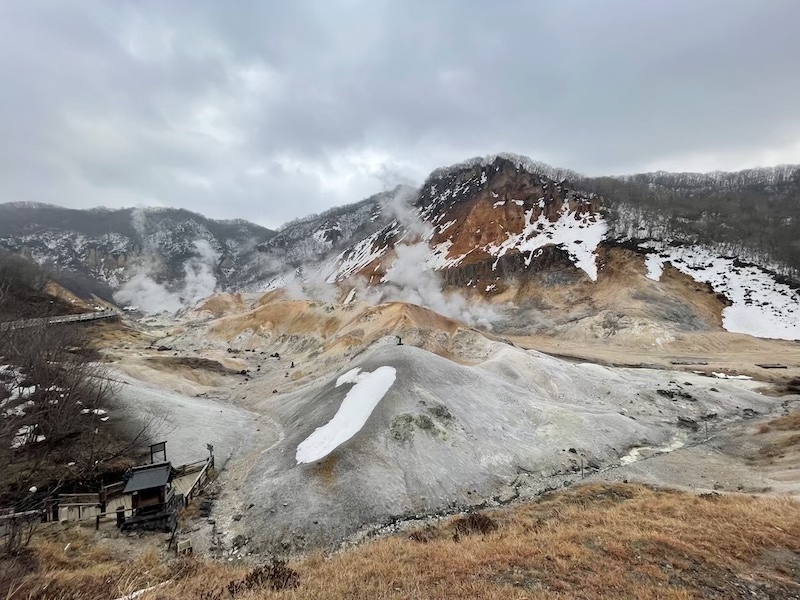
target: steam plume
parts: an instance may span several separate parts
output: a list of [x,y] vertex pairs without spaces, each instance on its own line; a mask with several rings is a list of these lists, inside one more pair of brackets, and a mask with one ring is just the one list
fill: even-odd
[[[383,209],[400,224],[404,232],[394,248],[396,256],[380,284],[370,286],[364,278],[356,278],[355,283],[358,299],[373,304],[391,301],[400,301],[416,304],[471,325],[490,328],[501,316],[493,306],[477,298],[467,299],[456,291],[445,292],[442,276],[427,263],[432,255],[428,242],[433,236],[434,231],[430,224],[422,220],[413,204],[416,194],[415,189],[401,187]],[[334,285],[326,284],[318,268],[308,267],[302,269],[284,286],[291,298],[333,301],[339,296],[339,291]]]
[[157,281],[151,276],[156,270],[158,260],[155,250],[146,237],[146,212],[140,208],[134,208],[131,214],[132,225],[143,242],[143,259],[138,272],[125,283],[114,295],[115,300],[121,303],[136,307],[147,313],[174,312],[193,305],[198,301],[212,294],[217,288],[217,280],[213,270],[221,257],[206,239],[200,239],[193,241],[194,253],[183,265],[184,279],[173,291]]

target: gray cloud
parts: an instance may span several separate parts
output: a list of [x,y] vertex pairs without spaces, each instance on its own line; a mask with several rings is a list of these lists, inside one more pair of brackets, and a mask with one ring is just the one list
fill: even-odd
[[273,227],[291,218],[362,198],[398,180],[420,180],[433,168],[478,154],[511,151],[591,174],[622,173],[661,168],[689,170],[727,169],[800,160],[800,70],[799,4],[794,0],[768,0],[512,2],[346,0],[312,3],[244,1],[232,6],[210,1],[61,1],[7,0],[0,7],[0,201],[33,200],[76,206],[154,204],[180,206],[220,218],[241,216]]

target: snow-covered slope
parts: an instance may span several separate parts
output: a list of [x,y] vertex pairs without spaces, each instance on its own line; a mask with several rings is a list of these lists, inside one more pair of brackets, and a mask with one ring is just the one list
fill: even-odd
[[400,186],[391,191],[380,193],[354,204],[335,208],[318,215],[312,215],[286,224],[275,235],[258,246],[258,252],[244,268],[238,280],[238,287],[250,291],[267,291],[285,285],[296,277],[297,270],[304,267],[306,273],[314,271],[314,267],[327,260],[343,248],[348,247],[383,227],[390,218],[386,204],[398,194],[404,192],[404,188]]
[[746,261],[758,264],[800,282],[800,246],[796,243],[800,236],[800,165],[781,165],[774,167],[748,169],[736,172],[688,173],[648,173],[619,177],[582,177],[572,181],[573,185],[603,196],[614,237],[625,237],[662,242],[723,247],[725,255],[735,255]]
[[[564,206],[557,214],[557,219],[553,223],[541,212],[534,219],[534,209],[526,210],[525,215],[525,223],[523,231],[518,235],[509,234],[506,239],[487,247],[486,251],[499,259],[511,249],[523,254],[527,253],[526,265],[529,265],[534,255],[540,255],[543,247],[549,245],[563,246],[578,268],[582,269],[592,280],[597,280],[597,256],[596,251],[607,230],[607,226],[601,215],[575,212]],[[540,199],[537,208],[544,209],[544,199]]]
[[715,291],[724,295],[731,303],[723,312],[723,326],[728,331],[748,334],[759,337],[782,339],[800,339],[800,291],[776,280],[773,274],[755,265],[744,264],[735,258],[719,256],[714,250],[698,246],[687,247],[663,246],[646,256],[647,276],[657,281],[661,278],[664,264],[668,263],[697,281],[710,284]]

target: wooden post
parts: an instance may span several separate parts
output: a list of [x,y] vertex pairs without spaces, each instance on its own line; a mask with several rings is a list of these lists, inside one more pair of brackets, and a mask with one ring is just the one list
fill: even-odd
[[[177,522],[172,530],[172,534],[169,541],[168,546],[168,550],[170,550],[174,540],[177,530],[178,526]],[[177,553],[177,548],[176,550],[176,555]]]

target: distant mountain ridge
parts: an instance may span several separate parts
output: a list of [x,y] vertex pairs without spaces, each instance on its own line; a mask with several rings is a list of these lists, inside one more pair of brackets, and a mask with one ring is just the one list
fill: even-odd
[[613,178],[625,181],[644,180],[667,187],[684,189],[714,187],[719,188],[735,189],[750,185],[771,185],[795,182],[800,165],[783,164],[770,167],[760,167],[731,172],[717,170],[705,173],[695,172],[671,172],[663,170],[638,174],[618,176]]
[[[703,284],[721,289],[721,273],[697,261],[737,270],[736,264],[753,264],[750,293],[728,287],[726,292],[753,304],[752,290],[772,289],[770,282],[797,286],[800,281],[800,166],[788,165],[730,173],[651,173],[613,177],[589,177],[509,153],[474,158],[433,171],[419,189],[401,187],[377,194],[362,201],[298,219],[272,231],[243,220],[217,221],[180,209],[97,209],[84,211],[31,203],[0,204],[0,245],[58,269],[83,273],[116,289],[140,269],[154,270],[161,282],[177,282],[183,275],[183,264],[196,251],[195,241],[206,240],[219,259],[214,267],[221,290],[267,291],[296,279],[325,281],[345,286],[356,276],[369,285],[389,284],[398,246],[414,246],[421,268],[440,273],[444,285],[489,297],[504,297],[505,290],[533,285],[560,289],[575,285],[591,297],[594,283],[620,255],[614,249],[634,252],[643,268],[645,257],[657,252],[659,269],[674,263]],[[770,310],[775,314],[793,306],[792,293],[780,288]]]
[[239,286],[245,289],[261,289],[273,282],[283,281],[286,273],[297,269],[308,263],[317,263],[373,233],[383,227],[392,216],[385,209],[399,193],[413,194],[415,189],[405,186],[398,186],[392,190],[379,193],[358,202],[330,209],[322,213],[299,218],[280,227],[276,233],[258,245],[258,252],[249,264],[243,266],[238,278]]
[[58,271],[72,271],[83,274],[116,288],[147,260],[147,268],[166,281],[181,277],[183,263],[195,253],[195,240],[205,240],[219,256],[218,270],[224,283],[234,265],[245,261],[256,249],[256,245],[274,235],[272,231],[244,220],[218,221],[184,209],[161,208],[139,208],[78,210],[38,203],[0,203],[0,246],[31,258],[36,262]]

